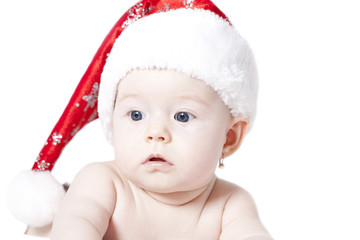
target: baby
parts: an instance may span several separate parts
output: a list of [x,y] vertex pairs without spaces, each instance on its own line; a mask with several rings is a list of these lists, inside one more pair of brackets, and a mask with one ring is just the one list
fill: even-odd
[[229,156],[237,149],[246,133],[248,123],[246,118],[240,116],[232,117],[229,109],[214,90],[201,81],[177,72],[158,70],[137,70],[128,74],[119,84],[113,117],[113,140],[115,151],[115,161],[91,164],[81,171],[71,186],[54,221],[52,239],[208,239],[247,239],[260,240],[271,239],[260,222],[251,196],[242,188],[217,178],[214,173],[219,159]]
[[[98,51],[73,96],[66,110],[51,134],[29,175],[37,179],[45,178],[36,182],[57,183],[49,173],[63,148],[84,125],[96,118],[98,113],[108,139],[113,145],[116,159],[110,162],[92,163],[80,171],[65,194],[62,188],[57,186],[58,193],[51,194],[46,201],[61,202],[60,207],[53,207],[56,213],[50,239],[68,240],[73,239],[158,239],[207,239],[271,240],[270,236],[260,221],[252,198],[244,189],[216,177],[215,170],[217,166],[223,167],[223,159],[234,153],[239,147],[253,121],[255,114],[257,89],[256,68],[251,51],[244,39],[240,36],[223,13],[210,0],[153,0],[141,1],[127,11],[111,31]],[[51,223],[54,218],[51,214],[40,221],[28,223],[37,226]]]

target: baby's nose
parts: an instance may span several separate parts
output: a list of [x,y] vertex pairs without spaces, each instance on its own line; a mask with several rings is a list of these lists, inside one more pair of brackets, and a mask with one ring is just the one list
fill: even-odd
[[162,126],[158,124],[151,126],[148,130],[147,134],[146,135],[146,141],[149,142],[160,142],[167,143],[171,141],[171,136],[168,129],[164,126]]
[[148,136],[147,140],[148,139],[150,141],[154,140],[161,141],[165,141],[166,140],[165,137],[161,136],[155,137],[155,138],[152,136]]

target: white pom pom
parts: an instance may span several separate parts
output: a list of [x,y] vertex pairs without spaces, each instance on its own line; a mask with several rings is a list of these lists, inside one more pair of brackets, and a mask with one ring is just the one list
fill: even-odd
[[49,171],[33,171],[29,170],[21,173],[17,176],[9,186],[8,193],[8,205],[15,217],[30,226],[35,227],[41,227],[52,223],[55,214],[65,194],[65,191],[62,185],[53,177]]

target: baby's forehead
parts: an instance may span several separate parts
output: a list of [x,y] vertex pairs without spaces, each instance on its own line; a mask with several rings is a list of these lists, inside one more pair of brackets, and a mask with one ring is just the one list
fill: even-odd
[[175,92],[181,95],[196,95],[200,93],[205,94],[214,94],[218,95],[213,88],[209,86],[202,80],[188,75],[181,72],[177,71],[162,69],[161,70],[157,69],[143,70],[137,69],[130,72],[122,79],[120,81],[118,85],[118,92],[131,91],[140,91],[161,92]]
[[216,101],[223,101],[217,92],[203,81],[180,72],[168,70],[134,70],[127,74],[126,77],[121,80],[118,86],[117,93],[117,101],[121,101],[125,99],[146,99],[153,100],[153,98],[161,99],[165,101],[176,100],[197,102],[204,105],[209,105],[209,103]]

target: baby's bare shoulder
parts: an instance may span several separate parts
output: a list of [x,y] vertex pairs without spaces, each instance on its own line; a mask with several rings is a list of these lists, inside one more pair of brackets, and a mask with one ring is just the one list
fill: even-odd
[[[122,179],[118,173],[115,166],[113,162],[97,162],[95,163],[91,163],[87,165],[80,170],[71,184],[69,190],[70,194],[72,194],[72,190],[76,190],[75,193],[78,192],[84,193],[89,192],[90,195],[97,192],[100,193],[100,192],[113,195],[117,187],[122,184]],[[95,196],[99,195],[95,194]]]
[[90,177],[93,179],[101,180],[102,179],[106,180],[115,179],[119,178],[120,176],[117,170],[116,165],[114,162],[95,162],[87,165],[79,171],[79,172],[76,177],[77,178],[85,178]]
[[80,170],[79,174],[84,173],[91,173],[102,174],[106,173],[107,174],[115,171],[113,162],[94,162],[88,164]]
[[258,218],[257,210],[254,199],[253,198],[249,192],[243,188],[234,184],[228,183],[226,183],[227,186],[229,190],[229,196],[226,203],[224,210],[224,214],[225,220],[231,221],[231,220],[240,218],[240,216],[243,217],[254,218]]
[[261,237],[258,239],[271,239],[268,233],[262,224],[259,218],[256,206],[253,198],[248,191],[234,184],[227,182],[223,180],[218,180],[216,187],[220,194],[226,197],[226,201],[223,212],[222,227],[223,230],[220,239],[246,239],[249,237]]
[[77,191],[82,193],[86,191],[98,191],[98,188],[101,188],[102,191],[112,188],[114,184],[113,180],[116,173],[109,165],[109,163],[103,162],[98,163],[91,163],[82,168],[77,174],[74,179],[70,186],[69,191],[67,195],[71,194],[73,192],[70,190],[76,190],[75,195]]
[[250,195],[246,190],[239,186],[221,179],[217,179],[216,183],[213,190],[212,195],[214,195],[219,199],[225,199],[227,203],[228,204],[236,198],[237,201],[241,200],[241,202],[246,202],[252,199]]
[[77,175],[71,184],[63,200],[60,208],[55,217],[52,231],[53,236],[57,236],[61,239],[64,229],[69,231],[74,228],[85,232],[89,231],[93,233],[101,235],[105,233],[112,215],[116,201],[115,186],[112,175],[114,175],[112,167],[105,163],[93,163],[84,167]]

